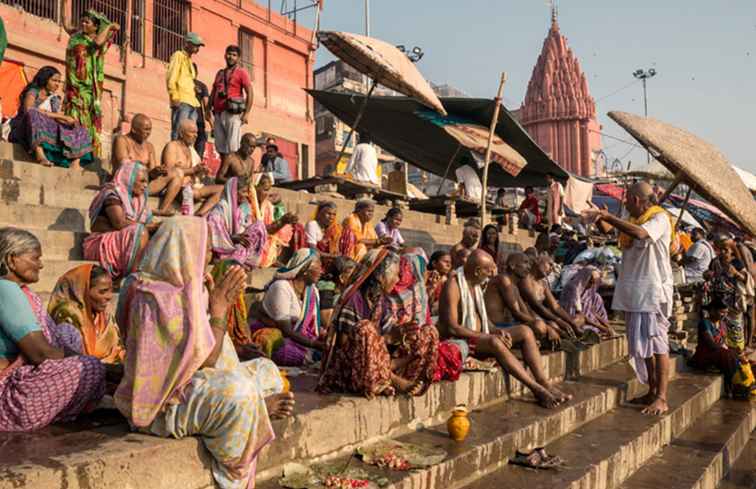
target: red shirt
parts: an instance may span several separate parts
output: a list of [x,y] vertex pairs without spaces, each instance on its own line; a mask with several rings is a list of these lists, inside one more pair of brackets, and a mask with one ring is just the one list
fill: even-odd
[[541,214],[540,210],[539,203],[536,197],[531,195],[532,196],[528,197],[521,203],[520,210],[527,210],[535,216],[536,224],[539,224],[541,221]]
[[[226,73],[225,78],[224,75],[226,69],[218,71],[213,86],[213,91],[215,94],[213,104],[213,113],[220,113],[224,111],[227,98],[244,98],[243,88],[249,92],[251,84],[250,78],[248,72],[242,67],[236,66]],[[225,93],[225,97],[218,96],[221,92]],[[226,87],[224,78],[228,80],[228,87]]]

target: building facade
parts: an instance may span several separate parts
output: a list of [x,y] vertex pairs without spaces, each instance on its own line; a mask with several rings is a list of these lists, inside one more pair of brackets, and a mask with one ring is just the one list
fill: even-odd
[[[314,175],[314,121],[312,100],[303,90],[313,86],[314,43],[312,31],[251,0],[0,0],[0,12],[8,32],[9,44],[3,65],[4,71],[22,69],[29,80],[41,66],[50,65],[63,69],[68,36],[62,27],[62,9],[69,5],[75,18],[89,8],[94,8],[121,25],[121,30],[107,54],[105,87],[102,102],[104,120],[103,145],[107,155],[114,132],[128,130],[128,121],[135,113],[144,113],[153,119],[153,143],[159,148],[170,139],[170,112],[165,77],[168,61],[172,53],[182,47],[184,34],[191,31],[198,33],[207,44],[193,58],[198,65],[199,79],[211,85],[217,71],[225,66],[224,52],[227,45],[240,45],[242,52],[242,64],[250,71],[254,89],[254,108],[248,125],[243,130],[277,137],[282,152],[295,166],[300,177]],[[0,94],[4,101],[4,116],[11,116],[18,92],[0,84]]]
[[590,93],[586,77],[581,68],[578,60],[567,44],[567,40],[560,32],[556,14],[554,9],[550,29],[532,74],[523,103],[517,117],[534,140],[565,170],[581,176],[590,176],[596,174],[595,163],[601,149],[601,127],[596,118],[596,104]]

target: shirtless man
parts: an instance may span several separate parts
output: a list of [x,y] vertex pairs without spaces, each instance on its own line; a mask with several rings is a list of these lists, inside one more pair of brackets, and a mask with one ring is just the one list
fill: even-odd
[[550,256],[540,254],[533,262],[529,273],[518,277],[516,283],[524,300],[534,313],[548,321],[550,325],[558,329],[563,336],[573,337],[580,333],[585,321],[578,318],[573,318],[562,308],[552,293],[546,278],[551,271],[552,264]]
[[[204,185],[198,181],[207,174],[208,168],[202,164],[199,156],[193,148],[198,134],[196,123],[190,119],[184,119],[179,123],[177,139],[168,143],[163,150],[161,159],[163,167],[170,171],[175,168],[181,170],[184,176],[181,187],[192,185],[194,201],[204,200],[203,204],[195,214],[200,217],[205,217],[219,200],[224,189],[224,185]],[[172,200],[165,204],[171,205]],[[166,200],[170,197],[166,194]]]
[[507,329],[519,323],[523,324],[531,328],[538,339],[547,339],[557,346],[560,341],[559,329],[535,315],[522,297],[516,284],[521,277],[529,273],[529,260],[523,253],[512,253],[507,259],[507,269],[495,277],[486,289],[485,294],[485,299],[488,316],[491,322],[498,327]]
[[169,170],[158,163],[155,156],[154,146],[148,141],[152,130],[152,123],[150,118],[143,114],[136,114],[132,119],[130,132],[125,135],[118,135],[113,141],[112,162],[113,176],[123,162],[130,161],[140,161],[149,171],[149,184],[148,189],[150,194],[157,195],[164,191],[164,196],[159,209],[153,212],[154,215],[167,217],[176,214],[170,205],[180,190],[183,178],[183,174],[180,169],[176,168]]
[[[563,402],[568,401],[571,397],[550,384],[542,368],[542,361],[535,337],[531,329],[526,326],[517,326],[489,334],[489,323],[482,297],[482,288],[497,272],[496,266],[489,254],[482,250],[475,250],[468,259],[460,276],[458,270],[451,273],[441,294],[438,328],[442,339],[451,339],[460,344],[462,350],[469,351],[471,355],[484,358],[494,357],[504,370],[508,372],[532,391],[540,405],[547,408],[553,408]],[[532,375],[510,350],[513,344],[518,345],[522,350],[524,361],[533,373]],[[468,287],[466,291],[459,286]]]
[[475,250],[480,240],[481,230],[480,224],[477,219],[471,218],[466,221],[463,230],[462,240],[450,249],[450,253],[452,257],[452,261],[453,269],[457,269],[464,264],[464,260],[461,259],[463,255],[461,252],[464,248],[471,252]]
[[238,150],[228,155],[224,160],[218,172],[215,180],[217,184],[225,184],[231,177],[248,177],[252,174],[254,163],[252,155],[256,147],[256,137],[251,133],[246,133],[241,137],[240,146]]

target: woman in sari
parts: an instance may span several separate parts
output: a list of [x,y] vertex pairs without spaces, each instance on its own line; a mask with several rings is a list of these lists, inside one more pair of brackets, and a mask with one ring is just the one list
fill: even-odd
[[216,257],[221,260],[234,260],[249,270],[255,268],[259,265],[268,237],[265,222],[253,219],[252,204],[252,194],[254,190],[250,188],[246,177],[233,177],[226,182],[224,192],[220,200],[210,212],[207,218],[209,226],[213,252]]
[[104,268],[91,264],[85,264],[70,270],[59,279],[54,289],[48,305],[48,312],[56,323],[67,323],[76,327],[81,335],[83,344],[83,353],[97,358],[104,363],[113,364],[122,362],[125,354],[114,315],[114,310],[109,306],[113,295],[113,285],[111,276]]
[[111,22],[104,16],[93,10],[87,10],[80,19],[80,31],[76,29],[69,18],[65,23],[65,28],[70,36],[66,52],[66,86],[64,108],[65,114],[75,120],[88,131],[94,148],[94,156],[102,156],[100,134],[102,127],[102,115],[101,100],[105,70],[105,55],[110,46],[113,34],[119,30],[119,25]]
[[183,216],[167,219],[159,229],[146,252],[139,272],[129,276],[120,293],[117,319],[126,339],[125,375],[115,394],[116,406],[136,430],[157,436],[179,438],[198,435],[213,458],[212,471],[217,485],[224,489],[248,488],[254,485],[256,458],[262,448],[275,438],[269,418],[290,415],[294,398],[289,394],[281,394],[283,383],[278,370],[270,360],[260,359],[240,364],[227,333],[226,314],[244,285],[246,275],[242,267],[233,265],[208,293],[203,284],[204,271],[211,258],[206,221],[200,218]]
[[560,306],[579,323],[583,317],[587,326],[594,328],[604,336],[613,336],[613,331],[608,322],[608,318],[603,299],[598,292],[601,282],[601,273],[595,266],[585,266],[576,272],[563,289],[560,296]]
[[375,206],[372,200],[361,200],[356,203],[354,211],[349,217],[345,219],[342,225],[342,233],[339,245],[339,254],[360,262],[368,250],[378,246],[391,244],[392,238],[388,236],[379,239],[371,223],[374,214]]
[[[419,298],[412,289],[416,283],[407,281],[404,289],[394,290],[400,282],[402,266],[399,255],[386,248],[370,250],[352,277],[352,283],[342,296],[333,315],[333,323],[329,331],[327,348],[318,387],[319,392],[350,392],[371,398],[380,395],[394,395],[397,391],[415,394],[423,392],[433,380],[438,356],[438,333],[436,329],[419,320],[427,317],[426,306],[418,305],[414,300]],[[406,292],[401,306],[389,299],[389,294],[402,292]]]
[[91,139],[86,129],[77,125],[77,121],[61,112],[62,100],[57,93],[62,81],[60,72],[52,66],[45,66],[38,71],[32,81],[21,92],[18,112],[11,122],[10,142],[21,144],[42,166],[57,166],[79,170],[81,164],[87,165],[93,161]]
[[105,184],[95,197],[90,207],[89,212],[91,234],[83,241],[83,253],[86,260],[98,261],[103,268],[107,270],[114,279],[122,277],[133,271],[138,264],[142,253],[149,240],[149,233],[157,229],[159,223],[153,221],[148,202],[147,185],[147,169],[140,162],[128,162],[121,165],[111,181]]
[[307,223],[305,227],[305,240],[306,246],[317,250],[323,258],[331,258],[339,255],[339,243],[341,236],[341,226],[336,222],[337,208],[333,202],[329,201],[319,202],[316,211],[315,218]]
[[82,355],[81,338],[75,328],[66,324],[56,324],[45,311],[41,298],[29,289],[29,285],[37,282],[42,268],[40,243],[35,236],[26,231],[14,228],[0,228],[0,431],[32,431],[46,426],[53,422],[70,420],[94,407],[105,393],[105,368],[97,358]]
[[252,343],[256,344],[262,351],[278,365],[300,367],[318,361],[324,348],[321,325],[319,292],[316,285],[322,273],[321,263],[317,252],[309,247],[297,251],[284,268],[278,270],[272,282],[267,288],[262,302],[261,315],[250,327],[252,331]]
[[285,213],[279,218],[275,219],[275,207],[269,196],[273,182],[269,175],[263,173],[254,189],[250,194],[252,200],[251,207],[253,220],[262,221],[266,227],[268,236],[261,253],[259,267],[264,268],[274,266],[278,263],[282,250],[290,245],[298,219],[296,215],[291,213]]
[[375,231],[378,238],[382,238],[387,237],[391,239],[391,243],[388,245],[396,250],[400,250],[404,245],[405,241],[399,229],[403,220],[403,214],[401,209],[395,207],[388,210],[383,220],[380,221],[375,227]]

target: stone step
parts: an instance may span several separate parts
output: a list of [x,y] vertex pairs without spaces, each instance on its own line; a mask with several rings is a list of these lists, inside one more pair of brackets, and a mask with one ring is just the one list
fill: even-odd
[[87,209],[54,207],[37,205],[0,203],[0,223],[26,229],[34,232],[40,229],[77,232],[88,232],[89,224]]
[[[82,243],[89,233],[83,232],[77,232],[43,229],[33,229],[25,228],[33,233],[39,240],[42,246],[43,258],[45,263],[51,260],[82,260]],[[5,222],[5,218],[0,216],[0,227],[7,226],[13,226],[14,223]]]
[[[642,415],[640,406],[623,404],[552,443],[545,444],[547,453],[560,456],[565,460],[565,466],[556,471],[549,470],[535,471],[514,466],[504,465],[497,471],[470,484],[457,486],[472,489],[500,487],[537,489],[566,488],[616,489],[662,448],[685,431],[720,398],[722,390],[722,377],[683,373],[669,384],[669,395],[670,413],[661,417]],[[534,444],[528,444],[526,448],[532,448]],[[513,450],[507,456],[514,456]]]
[[[487,472],[497,469],[516,450],[525,446],[542,446],[571,432],[614,409],[625,399],[639,395],[643,389],[630,368],[625,363],[619,363],[602,370],[599,382],[593,382],[589,375],[576,381],[567,381],[559,387],[575,396],[569,403],[552,410],[542,408],[536,404],[530,394],[521,398],[492,404],[472,411],[470,415],[471,429],[467,439],[462,443],[453,442],[447,434],[446,419],[442,419],[435,425],[422,424],[413,432],[394,438],[401,442],[445,448],[449,455],[445,461],[428,469],[405,472],[388,472],[354,461],[360,467],[375,475],[388,477],[391,482],[386,488],[440,488],[459,487],[478,478]],[[259,489],[272,489],[277,486],[277,477],[273,477]],[[337,465],[346,464],[352,453],[328,462]],[[507,487],[490,485],[480,487]]]
[[717,488],[719,489],[752,489],[756,488],[756,431],[753,431],[750,435],[748,442],[741,454],[727,475]]
[[756,405],[746,402],[721,399],[687,430],[641,468],[621,486],[621,489],[649,489],[659,487],[659,481],[664,481],[664,487],[670,489],[716,489],[717,485],[730,470],[748,442],[749,437],[756,424]]
[[30,286],[33,291],[39,293],[51,293],[57,281],[63,274],[76,267],[84,264],[93,262],[82,260],[48,260],[43,258],[44,262],[44,267],[40,273],[40,280]]
[[[181,488],[196,489],[213,487],[208,456],[198,438],[191,437],[180,440],[166,439],[128,432],[125,422],[121,421],[82,431],[54,426],[12,442],[12,434],[0,434],[0,446],[19,446],[18,450],[0,452],[0,489],[66,487],[70,489],[128,488],[147,487],[156,489]],[[295,415],[292,419],[273,421],[277,439],[262,451],[258,460],[258,475],[261,480],[268,474],[279,473],[284,462],[319,458],[341,451],[350,451],[369,440],[402,435],[422,425],[430,426],[445,421],[454,406],[463,402],[473,409],[497,402],[522,392],[520,385],[497,371],[490,374],[465,372],[456,383],[442,382],[433,385],[423,397],[366,398],[342,395],[319,396],[312,391],[317,377],[301,376],[290,378],[298,400]],[[544,356],[549,378],[560,379],[567,375],[582,375],[620,360],[625,354],[625,338],[618,338],[593,346],[588,350],[571,356],[561,352]],[[157,467],[180,467],[180,470],[153,470]]]

